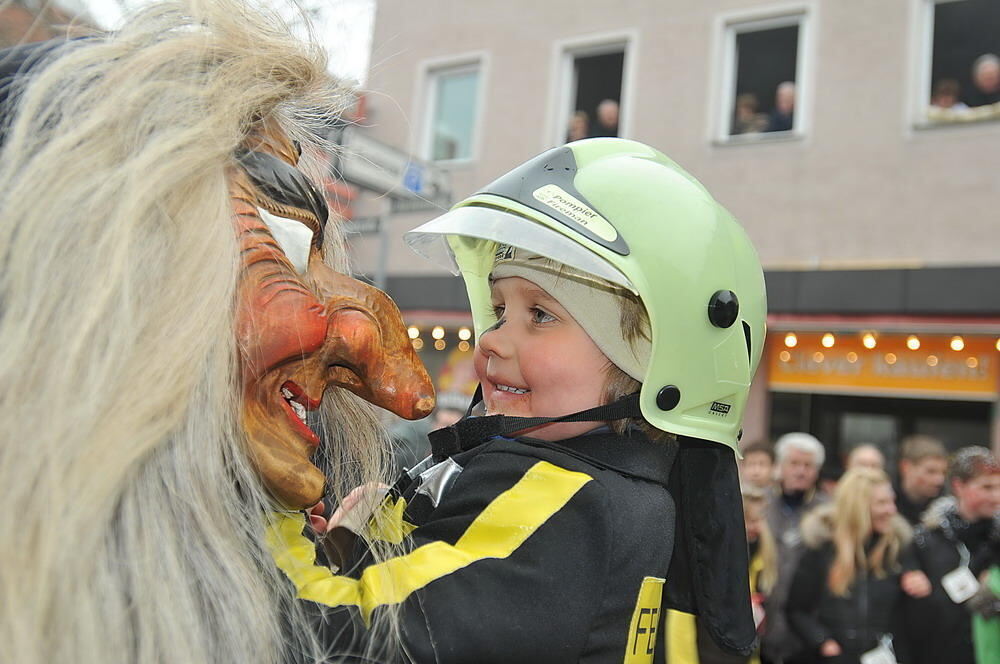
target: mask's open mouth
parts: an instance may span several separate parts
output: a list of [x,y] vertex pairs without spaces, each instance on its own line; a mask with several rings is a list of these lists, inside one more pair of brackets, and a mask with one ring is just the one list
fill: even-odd
[[311,399],[300,386],[291,381],[286,381],[282,386],[280,391],[282,399],[282,404],[287,413],[289,422],[294,430],[310,444],[314,447],[318,446],[320,441],[318,435],[307,425],[307,412],[316,410],[321,403],[321,399]]

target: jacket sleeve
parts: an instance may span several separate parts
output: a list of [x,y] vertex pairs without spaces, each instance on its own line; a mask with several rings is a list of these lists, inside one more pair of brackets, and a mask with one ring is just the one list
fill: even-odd
[[[295,585],[299,596],[327,606],[350,606],[366,626],[388,622],[397,611],[404,650],[413,662],[553,662],[577,660],[602,597],[612,539],[604,489],[588,475],[530,458],[520,468],[497,462],[500,455],[480,455],[469,464],[440,505],[409,536],[409,552],[366,566],[355,579],[334,575],[324,568],[295,571],[286,558],[274,557]],[[338,651],[345,644],[332,644]]]
[[827,565],[827,558],[821,550],[808,548],[803,554],[793,577],[786,606],[787,620],[792,628],[811,650],[818,651],[821,644],[831,637],[829,630],[818,620],[817,616],[820,600],[823,595],[828,572]]

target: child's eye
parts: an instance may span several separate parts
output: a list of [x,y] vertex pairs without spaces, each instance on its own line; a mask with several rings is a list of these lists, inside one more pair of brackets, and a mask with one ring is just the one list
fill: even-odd
[[555,321],[555,317],[543,310],[537,307],[533,307],[531,310],[532,314],[532,322],[539,324]]
[[494,305],[492,310],[493,310],[494,317],[498,320],[502,319],[505,312],[505,308],[504,305]]

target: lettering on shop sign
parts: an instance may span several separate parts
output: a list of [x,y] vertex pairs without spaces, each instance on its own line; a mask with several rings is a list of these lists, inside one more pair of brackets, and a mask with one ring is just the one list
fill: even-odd
[[818,363],[810,352],[790,351],[790,359],[776,364],[778,372],[794,374],[809,374],[819,376],[842,377],[858,376],[867,373],[877,376],[892,378],[913,379],[935,379],[977,381],[987,378],[991,369],[989,356],[979,356],[974,366],[970,366],[963,355],[953,358],[943,357],[933,365],[929,364],[925,358],[918,356],[910,358],[902,354],[898,355],[892,364],[881,354],[858,357],[854,363],[842,356],[828,356]]

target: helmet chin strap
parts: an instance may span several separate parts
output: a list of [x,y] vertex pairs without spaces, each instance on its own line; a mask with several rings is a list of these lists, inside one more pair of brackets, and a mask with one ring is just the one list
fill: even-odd
[[607,421],[641,417],[638,392],[624,396],[613,402],[578,412],[554,418],[542,417],[520,417],[501,415],[492,415],[476,417],[469,417],[473,409],[482,399],[482,389],[479,385],[465,417],[453,425],[430,432],[429,437],[434,460],[439,462],[497,436],[509,436],[523,431],[552,423],[567,422]]

